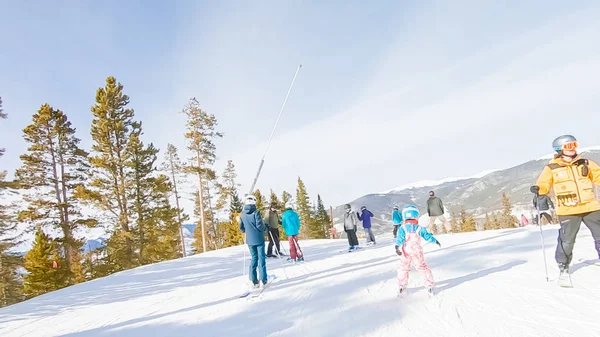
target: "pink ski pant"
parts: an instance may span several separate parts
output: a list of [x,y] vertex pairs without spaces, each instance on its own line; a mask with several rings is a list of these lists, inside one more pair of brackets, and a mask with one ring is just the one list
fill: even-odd
[[425,287],[432,287],[434,284],[434,282],[431,270],[427,265],[424,260],[423,251],[420,249],[416,251],[408,253],[403,249],[403,255],[400,257],[400,261],[398,265],[397,274],[398,283],[399,287],[404,288],[407,286],[411,267],[411,263],[413,263],[418,271],[423,275]]

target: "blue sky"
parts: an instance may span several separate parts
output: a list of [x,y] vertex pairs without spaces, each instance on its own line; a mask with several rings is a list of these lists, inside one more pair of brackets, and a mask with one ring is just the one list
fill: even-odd
[[96,89],[111,75],[122,83],[139,120],[144,122],[145,140],[164,150],[169,142],[184,150],[184,117],[178,113],[193,95],[207,111],[216,114],[225,137],[217,142],[219,160],[214,167],[220,172],[229,158],[235,161],[244,193],[248,189],[297,65],[303,63],[257,186],[260,190],[294,191],[297,177],[301,175],[313,197],[319,192],[327,204],[339,205],[365,194],[386,190],[414,181],[439,179],[450,176],[468,176],[488,169],[509,167],[550,152],[552,138],[568,132],[577,136],[583,146],[600,144],[599,122],[600,44],[596,43],[600,26],[600,3],[593,1],[517,1],[511,2],[447,1],[103,1],[5,2],[0,13],[0,91],[9,120],[0,122],[0,145],[8,150],[0,165],[11,172],[20,165],[18,157],[25,149],[21,131],[41,104],[48,103],[66,112],[77,128],[85,148],[90,146],[89,132]]

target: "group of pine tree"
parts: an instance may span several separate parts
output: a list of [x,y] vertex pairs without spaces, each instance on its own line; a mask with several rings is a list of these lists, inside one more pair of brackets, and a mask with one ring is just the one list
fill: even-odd
[[[145,144],[142,121],[137,120],[121,84],[113,77],[108,77],[104,87],[98,88],[91,111],[93,117],[90,130],[92,144],[89,150],[82,148],[77,132],[64,111],[45,103],[32,116],[30,124],[23,129],[23,137],[27,145],[26,153],[20,156],[21,164],[11,181],[6,180],[7,172],[0,171],[0,293],[0,307],[8,305],[71,285],[139,266],[244,243],[239,227],[239,216],[244,204],[237,190],[235,166],[231,159],[221,174],[217,174],[214,165],[217,158],[215,141],[224,135],[217,130],[217,117],[201,109],[199,102],[193,97],[181,111],[188,118],[184,129],[189,160],[182,160],[175,145],[168,144],[160,161],[158,148],[151,143]],[[328,238],[329,216],[319,195],[315,204],[311,202],[303,182],[299,177],[294,206],[302,221],[301,238]],[[186,252],[182,225],[190,220],[190,215],[183,213],[180,203],[183,197],[195,200],[194,217],[199,221],[194,234],[195,240],[193,252]],[[293,196],[286,191],[280,198],[272,190],[268,200],[258,189],[253,193],[259,200],[258,207],[265,217],[272,205],[281,214]],[[84,249],[85,241],[79,233],[87,228],[109,228],[110,234],[102,247],[92,250]],[[35,238],[31,249],[22,257],[12,250],[21,243],[22,233],[18,233],[17,224],[27,224],[27,229]],[[10,205],[5,203],[10,193],[23,199]],[[3,112],[0,98],[0,120],[9,117]],[[195,186],[193,195],[189,195],[189,186]]]

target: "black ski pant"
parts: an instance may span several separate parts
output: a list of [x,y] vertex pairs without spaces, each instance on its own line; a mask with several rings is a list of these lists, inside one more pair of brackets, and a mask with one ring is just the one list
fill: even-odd
[[555,254],[555,259],[557,263],[561,264],[570,265],[572,258],[572,254],[577,235],[582,221],[589,229],[595,242],[595,247],[600,259],[600,211],[589,212],[577,215],[559,216],[560,225],[559,234],[557,240],[558,242]]
[[399,227],[399,225],[394,225],[393,230],[393,235],[395,239],[397,236],[397,231]]
[[276,249],[279,254],[281,254],[279,229],[277,228],[270,228],[269,231],[270,231],[269,242],[267,249],[267,254],[265,254],[269,256],[274,254],[272,254],[273,249],[273,245],[275,245]]
[[346,230],[346,234],[347,232],[349,246],[358,246],[359,244],[357,236],[355,230]]

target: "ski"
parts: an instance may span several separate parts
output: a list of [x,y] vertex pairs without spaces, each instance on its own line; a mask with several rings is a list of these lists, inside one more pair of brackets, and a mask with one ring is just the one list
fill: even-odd
[[276,277],[273,273],[272,275],[268,275],[267,280],[267,285],[261,289],[259,288],[254,288],[247,290],[241,294],[240,293],[239,298],[243,298],[247,297],[252,294],[253,294],[252,298],[253,297],[259,296],[254,294],[259,294],[269,285],[272,280],[276,278]]
[[275,275],[269,275],[267,281],[267,283],[261,288],[259,288],[257,292],[252,293],[251,297],[254,298],[255,298],[261,295],[264,291],[272,282],[276,277]]
[[592,266],[600,267],[600,260],[598,261],[592,262],[592,261],[580,259],[578,262],[579,262]]

